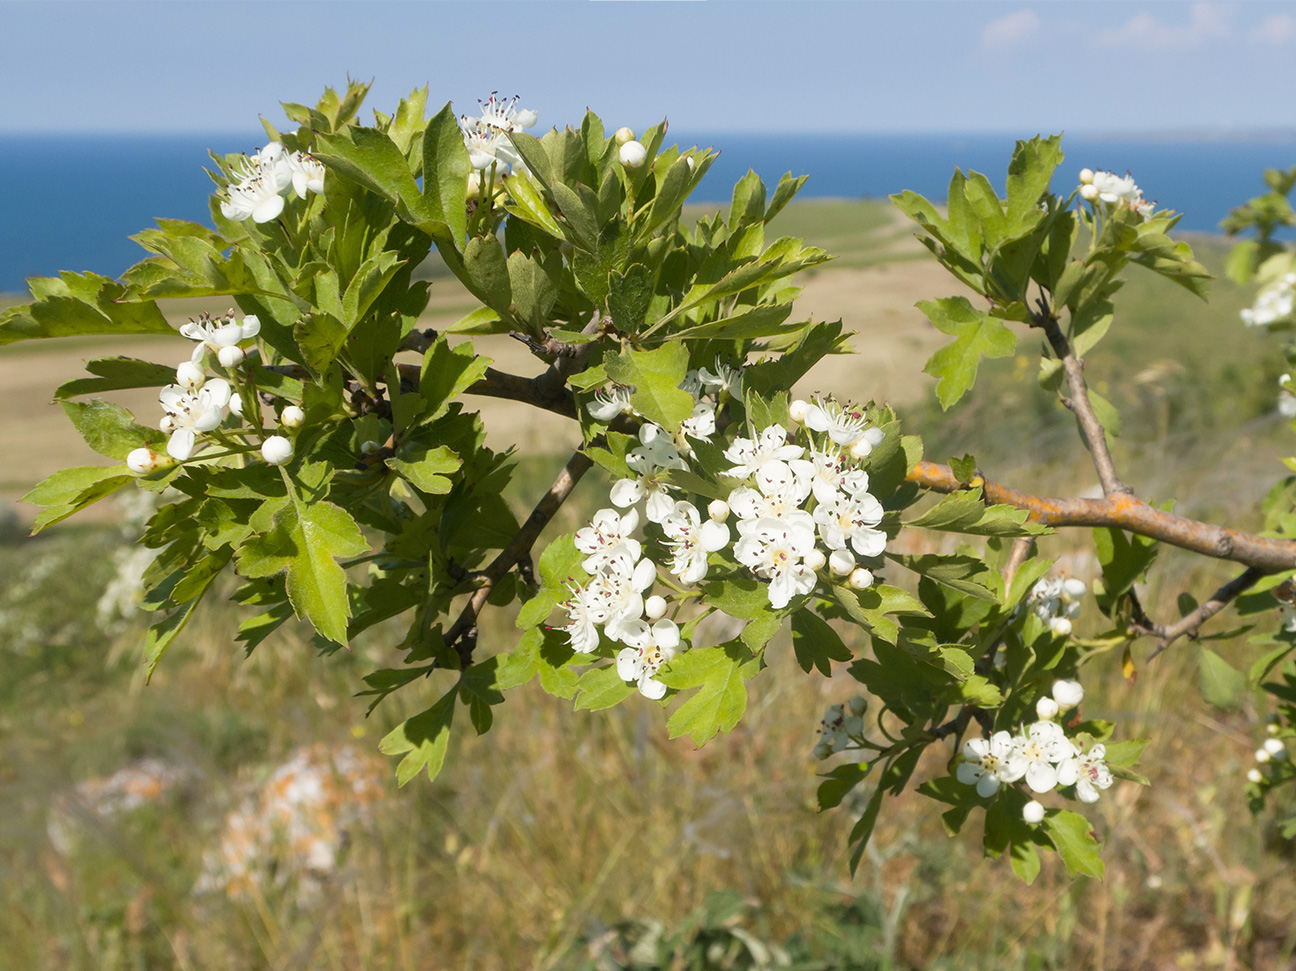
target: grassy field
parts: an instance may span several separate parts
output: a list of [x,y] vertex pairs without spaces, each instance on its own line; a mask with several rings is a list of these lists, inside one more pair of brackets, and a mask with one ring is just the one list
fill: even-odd
[[[227,605],[204,610],[146,687],[138,667],[141,620],[110,595],[134,567],[126,551],[141,510],[110,507],[98,523],[68,523],[35,540],[24,539],[25,508],[0,525],[0,746],[0,969],[326,969],[764,967],[890,969],[1180,969],[1289,967],[1296,947],[1296,888],[1291,847],[1266,816],[1250,821],[1241,788],[1264,721],[1255,699],[1225,715],[1196,695],[1198,647],[1182,642],[1126,682],[1117,656],[1095,656],[1085,670],[1087,714],[1117,720],[1119,737],[1152,739],[1142,767],[1153,787],[1120,783],[1087,813],[1107,841],[1107,880],[1072,882],[1049,861],[1034,888],[1022,887],[1003,862],[982,862],[973,832],[947,840],[935,804],[910,796],[888,804],[859,874],[847,877],[847,814],[815,812],[815,729],[823,708],[853,692],[851,680],[801,677],[785,640],[775,642],[740,729],[700,749],[666,739],[662,711],[637,699],[609,713],[576,712],[530,685],[513,693],[487,737],[456,739],[448,768],[434,785],[418,779],[399,793],[375,744],[392,724],[438,695],[438,682],[365,716],[366,700],[352,696],[365,672],[395,662],[396,629],[378,629],[348,652],[320,658],[305,631],[293,628],[246,659],[232,637],[240,615]],[[1279,475],[1290,432],[1274,415],[1276,345],[1242,329],[1236,312],[1248,296],[1223,283],[1208,306],[1158,280],[1134,275],[1122,296],[1125,314],[1090,362],[1090,377],[1123,408],[1117,459],[1141,494],[1246,526],[1255,495]],[[877,205],[812,203],[787,211],[782,228],[855,256],[807,281],[802,311],[855,328],[857,356],[830,361],[805,387],[890,397],[929,439],[929,458],[975,453],[988,475],[1045,494],[1087,490],[1094,480],[1067,414],[1033,388],[1025,356],[987,364],[973,398],[950,417],[934,412],[922,363],[938,343],[911,304],[955,291]],[[105,347],[51,345],[0,350],[9,452],[33,457],[6,485],[10,497],[42,468],[78,462],[63,417],[44,403],[75,362]],[[212,880],[214,864],[242,845],[228,825],[250,798],[264,815],[270,794],[315,815],[311,839],[335,836],[330,866],[303,867],[296,843],[265,851],[275,863],[257,881]],[[519,429],[517,412],[491,411],[523,447],[511,503],[524,511],[546,484],[571,433],[558,421]],[[1170,555],[1147,603],[1166,615],[1180,590],[1210,591],[1229,571]],[[359,798],[318,798],[302,765],[320,750],[348,760]],[[1044,541],[1078,576],[1092,575],[1084,531]],[[566,532],[601,503],[594,481],[551,528]],[[490,613],[480,641],[485,652],[512,643],[510,616]],[[489,350],[511,371],[534,367],[522,348],[502,339]],[[461,297],[438,285],[431,325],[461,313]],[[110,346],[165,361],[185,350],[156,341]],[[1212,647],[1242,664],[1258,651],[1242,638]],[[1203,238],[1198,254],[1216,269],[1225,249]],[[948,771],[934,752],[917,779]],[[140,799],[107,798],[110,778]]]

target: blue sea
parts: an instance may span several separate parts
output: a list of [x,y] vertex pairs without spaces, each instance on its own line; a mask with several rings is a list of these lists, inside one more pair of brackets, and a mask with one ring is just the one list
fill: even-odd
[[[26,277],[56,274],[59,270],[92,270],[114,276],[147,254],[126,237],[152,225],[154,216],[209,222],[209,149],[222,153],[253,149],[265,140],[260,131],[198,135],[0,135],[0,291],[24,292]],[[751,167],[772,187],[784,172],[810,175],[802,197],[882,197],[908,188],[941,201],[955,166],[984,172],[1001,188],[1015,138],[1011,135],[959,134],[722,134],[705,138],[672,129],[670,140],[684,145],[711,144],[721,151],[694,200],[727,202],[733,183]],[[1262,170],[1296,165],[1296,132],[1266,135],[1195,137],[1066,136],[1062,144],[1067,157],[1055,180],[1055,191],[1070,191],[1081,167],[1132,172],[1147,197],[1185,214],[1181,229],[1213,232],[1232,207],[1263,191]]]

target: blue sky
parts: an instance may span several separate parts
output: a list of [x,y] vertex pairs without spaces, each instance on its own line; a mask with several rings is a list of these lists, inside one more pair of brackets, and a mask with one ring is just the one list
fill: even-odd
[[0,131],[255,131],[258,113],[280,122],[279,100],[312,102],[326,84],[341,86],[347,75],[376,80],[369,104],[388,110],[411,88],[431,84],[430,101],[466,111],[494,88],[538,109],[542,126],[575,122],[588,105],[610,122],[639,128],[665,115],[678,131],[1003,131],[1048,130],[1141,132],[1193,129],[1296,128],[1296,6],[1288,3],[1072,2],[821,2],[593,3],[541,0],[526,3],[372,2],[34,2],[1,0]]

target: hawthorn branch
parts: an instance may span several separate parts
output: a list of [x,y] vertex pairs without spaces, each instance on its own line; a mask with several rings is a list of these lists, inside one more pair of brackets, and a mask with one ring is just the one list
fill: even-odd
[[1206,601],[1176,623],[1169,625],[1153,624],[1149,622],[1136,623],[1133,628],[1141,634],[1158,638],[1158,644],[1148,657],[1149,661],[1159,655],[1178,639],[1185,636],[1194,640],[1203,624],[1262,578],[1267,572],[1253,567],[1249,568],[1221,587]]
[[455,622],[443,636],[444,643],[458,652],[461,665],[465,669],[471,662],[477,634],[477,617],[494,587],[510,570],[529,559],[531,549],[541,533],[561,507],[583,475],[594,463],[582,450],[574,452],[549,489],[536,506],[510,542],[479,575],[477,587]]
[[1133,492],[1117,476],[1104,429],[1098,419],[1092,405],[1084,378],[1084,361],[1077,357],[1062,331],[1056,318],[1051,313],[1039,312],[1034,317],[1034,325],[1042,329],[1056,357],[1061,361],[1070,395],[1062,399],[1065,406],[1076,415],[1096,469],[1105,496]]
[[[1296,541],[1258,536],[1190,519],[1157,509],[1126,492],[1118,492],[1101,499],[1039,497],[977,477],[972,483],[982,486],[987,503],[1008,505],[1028,511],[1031,521],[1045,525],[1063,527],[1103,526],[1121,529],[1209,557],[1236,562],[1266,574],[1296,569]],[[916,464],[907,476],[908,480],[934,492],[951,493],[967,488],[948,466],[924,461]]]

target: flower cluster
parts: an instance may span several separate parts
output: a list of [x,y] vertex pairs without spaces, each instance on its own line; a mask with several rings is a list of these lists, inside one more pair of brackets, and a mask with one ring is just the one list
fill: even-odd
[[828,708],[823,719],[820,731],[821,737],[813,751],[815,759],[825,759],[831,755],[849,748],[858,748],[864,746],[863,729],[863,716],[867,710],[868,704],[867,699],[862,696],[854,696],[844,705],[836,704]]
[[1076,681],[1060,680],[1055,682],[1052,698],[1041,699],[1036,708],[1041,718],[1016,736],[1006,731],[997,732],[990,738],[970,738],[963,746],[961,762],[955,776],[964,784],[975,785],[978,795],[985,797],[993,796],[1001,785],[1024,780],[1033,793],[1045,793],[1059,786],[1075,785],[1076,795],[1082,802],[1091,803],[1098,800],[1100,791],[1111,787],[1114,778],[1105,760],[1105,745],[1095,743],[1084,753],[1066,736],[1063,727],[1054,719],[1060,713],[1078,705],[1084,693]]
[[508,135],[534,126],[539,118],[534,110],[517,108],[518,96],[507,101],[499,100],[493,91],[487,100],[478,102],[482,113],[477,116],[461,115],[460,127],[473,169],[477,172],[489,171],[495,165],[501,175],[509,169],[524,166]]
[[1034,585],[1027,601],[1040,619],[1057,635],[1068,636],[1073,628],[1071,620],[1080,610],[1080,599],[1086,591],[1085,583],[1075,578],[1043,578]]
[[322,193],[325,174],[323,165],[307,153],[289,152],[278,142],[271,142],[251,157],[245,156],[242,163],[233,173],[239,181],[226,186],[226,198],[221,201],[221,211],[226,218],[241,222],[250,217],[258,224],[276,219],[283,210],[285,202],[282,192],[291,186],[299,198],[306,199],[307,192]]
[[[871,571],[858,566],[857,557],[880,556],[886,543],[881,503],[868,492],[868,475],[858,464],[882,438],[861,414],[830,400],[795,401],[789,413],[805,427],[808,446],[795,444],[786,428],[772,424],[754,438],[736,437],[722,454],[732,465],[720,474],[742,480],[726,500],[712,500],[704,515],[692,502],[673,495],[672,470],[692,470],[693,441],[711,442],[716,433],[716,411],[727,399],[741,395],[742,371],[718,363],[714,372],[704,368],[689,372],[680,387],[694,397],[695,409],[676,437],[649,420],[640,425],[637,444],[625,456],[630,475],[612,484],[610,499],[615,509],[601,509],[575,539],[591,579],[583,586],[572,586],[565,629],[576,652],[589,653],[598,647],[600,626],[609,638],[626,646],[618,655],[618,671],[650,698],[661,698],[667,689],[652,677],[682,646],[675,622],[662,619],[668,605],[663,597],[644,598],[655,579],[658,562],[682,584],[697,584],[707,577],[712,557],[733,543],[732,558],[768,585],[769,604],[777,610],[815,589],[823,570],[860,590],[874,583]],[[631,388],[615,387],[600,393],[585,407],[596,420],[609,421],[623,414],[634,414]],[[657,527],[650,558],[633,533],[638,526],[640,502],[647,522]],[[736,516],[736,540],[727,521]]]
[[[216,432],[231,415],[243,418],[245,401],[225,377],[209,377],[205,368],[209,351],[214,352],[219,365],[226,369],[236,368],[257,351],[248,345],[260,333],[260,320],[253,314],[239,322],[231,311],[220,319],[205,313],[182,326],[179,334],[197,343],[190,358],[177,366],[175,382],[161,389],[158,399],[164,412],[158,427],[170,435],[166,451],[171,460],[186,461],[204,446],[203,436]],[[173,463],[148,447],[132,450],[127,459],[127,466],[136,473],[147,474]],[[294,454],[292,442],[281,436],[268,436],[262,443],[262,456],[269,464],[282,465]],[[295,405],[283,409],[286,426],[291,412],[301,412]]]
[[1108,171],[1083,169],[1079,178],[1081,184],[1079,192],[1082,199],[1091,203],[1100,203],[1107,206],[1127,209],[1139,215],[1143,221],[1147,221],[1151,216],[1155,208],[1155,202],[1145,200],[1141,191],[1128,172],[1122,177]]
[[1241,311],[1239,316],[1247,327],[1266,327],[1290,321],[1296,301],[1296,273],[1287,273],[1260,289],[1254,305]]

